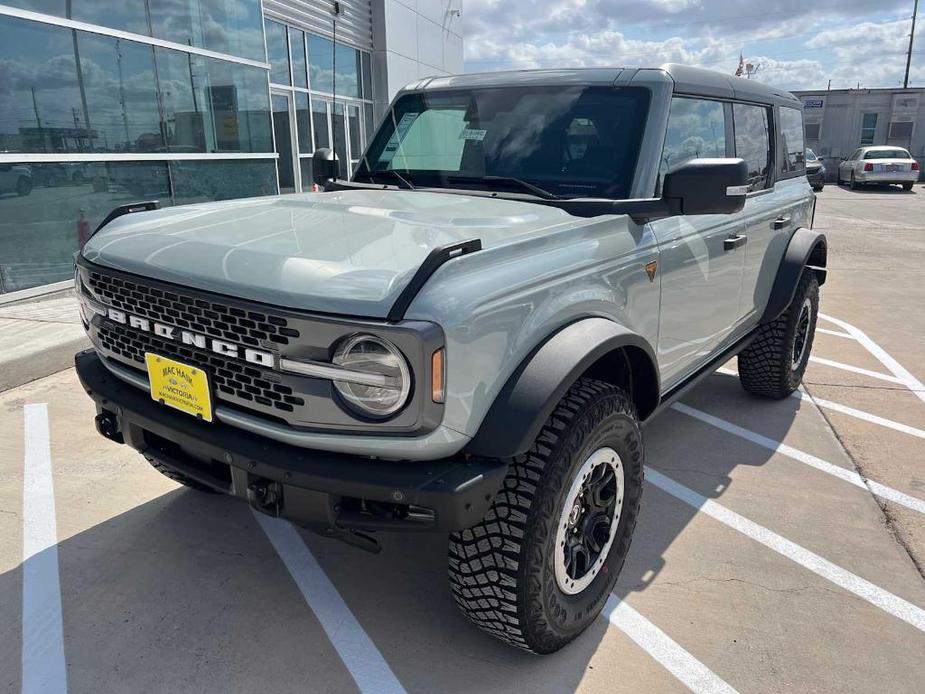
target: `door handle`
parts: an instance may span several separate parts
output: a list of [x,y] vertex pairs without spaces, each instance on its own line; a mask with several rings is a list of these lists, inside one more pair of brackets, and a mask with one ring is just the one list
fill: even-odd
[[746,244],[747,242],[747,236],[743,235],[735,235],[724,239],[723,244],[724,251],[730,251]]
[[779,217],[772,222],[772,229],[778,230],[784,228],[791,223],[791,218],[789,215]]

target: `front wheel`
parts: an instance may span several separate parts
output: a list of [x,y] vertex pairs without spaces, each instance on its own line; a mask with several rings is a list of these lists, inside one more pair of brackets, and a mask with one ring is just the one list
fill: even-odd
[[785,312],[776,319],[757,328],[753,340],[738,356],[738,367],[740,382],[745,390],[754,394],[775,399],[781,399],[790,395],[801,383],[811,352],[818,313],[819,287],[815,272],[805,269],[793,298]]
[[601,381],[582,378],[571,387],[548,419],[529,452],[512,460],[504,484],[484,519],[474,527],[450,535],[449,576],[454,599],[467,617],[482,629],[514,646],[539,654],[553,653],[577,637],[599,615],[623,566],[639,511],[643,480],[644,446],[635,408],[625,391]]

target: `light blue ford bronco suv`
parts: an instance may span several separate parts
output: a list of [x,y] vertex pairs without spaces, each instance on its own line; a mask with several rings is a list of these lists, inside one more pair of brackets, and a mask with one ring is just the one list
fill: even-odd
[[96,427],[104,437],[137,448],[158,471],[194,489],[236,495],[260,511],[375,552],[374,531],[448,532],[449,585],[460,608],[477,625],[506,642],[537,653],[554,652],[580,634],[598,615],[623,565],[640,510],[644,461],[643,426],[661,409],[735,354],[744,389],[769,398],[784,398],[798,386],[809,358],[826,263],[826,239],[811,230],[815,199],[805,176],[801,103],[788,93],[705,70],[669,65],[648,69],[575,69],[484,74],[424,79],[397,94],[350,180],[336,179],[336,153],[320,149],[313,157],[313,176],[325,191],[159,209],[153,201],[114,210],[77,258],[77,292],[93,349],[76,355],[78,377],[97,406]]

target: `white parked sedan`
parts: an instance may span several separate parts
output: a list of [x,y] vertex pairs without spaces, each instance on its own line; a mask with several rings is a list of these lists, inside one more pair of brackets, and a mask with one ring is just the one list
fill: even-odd
[[906,149],[893,146],[866,146],[857,149],[847,158],[840,162],[838,172],[838,184],[848,183],[853,190],[867,183],[901,184],[905,190],[911,190],[919,175],[919,165]]

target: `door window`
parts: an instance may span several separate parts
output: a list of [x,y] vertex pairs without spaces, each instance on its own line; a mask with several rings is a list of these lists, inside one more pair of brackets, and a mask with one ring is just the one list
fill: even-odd
[[802,117],[802,111],[794,108],[784,107],[779,109],[780,119],[780,132],[781,160],[780,169],[781,173],[803,172],[805,165],[804,158],[805,154],[804,135]]
[[725,106],[720,102],[682,97],[674,97],[671,103],[668,123],[659,172],[661,178],[688,160],[702,157],[721,158],[726,156]]
[[767,187],[770,168],[770,145],[768,107],[738,104],[733,104],[733,114],[735,134],[735,148],[736,156],[742,158],[748,164],[748,181],[749,191],[761,190]]

